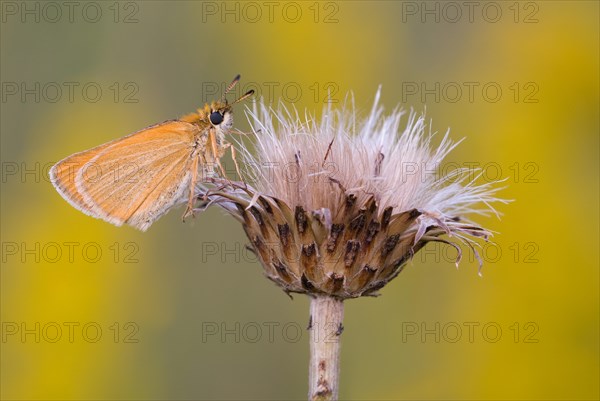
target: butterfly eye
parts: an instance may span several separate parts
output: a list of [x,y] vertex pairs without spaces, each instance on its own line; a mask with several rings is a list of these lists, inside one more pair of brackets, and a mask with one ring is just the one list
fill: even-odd
[[223,115],[216,111],[210,114],[210,120],[213,125],[219,125],[223,120]]

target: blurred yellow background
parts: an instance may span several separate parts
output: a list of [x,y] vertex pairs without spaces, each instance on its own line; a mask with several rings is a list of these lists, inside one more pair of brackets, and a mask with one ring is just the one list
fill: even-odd
[[[292,301],[262,275],[261,267],[244,248],[246,241],[241,226],[215,208],[182,225],[183,208],[170,212],[144,233],[92,219],[69,206],[53,189],[47,177],[48,168],[60,158],[191,111],[217,96],[236,73],[243,74],[239,91],[255,88],[267,101],[283,101],[319,114],[329,93],[339,102],[352,89],[360,113],[368,111],[377,87],[382,84],[382,102],[388,111],[398,105],[427,113],[434,130],[443,132],[450,126],[452,139],[467,138],[449,157],[448,162],[485,168],[486,178],[507,177],[502,196],[515,202],[497,207],[505,216],[475,219],[496,232],[496,245],[485,247],[483,277],[478,277],[476,261],[466,257],[457,272],[446,253],[430,244],[379,297],[347,301],[342,350],[341,399],[599,399],[599,256],[598,252],[599,82],[599,3],[590,1],[494,2],[199,2],[189,1],[61,2],[5,1],[1,2],[1,101],[2,219],[1,317],[2,321],[0,397],[13,400],[187,399],[304,399],[307,390],[308,336],[306,330],[309,300],[299,295]],[[237,128],[248,130],[243,106],[236,106]]]

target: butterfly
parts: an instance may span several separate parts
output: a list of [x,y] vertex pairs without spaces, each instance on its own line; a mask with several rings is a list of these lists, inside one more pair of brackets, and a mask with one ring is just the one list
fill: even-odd
[[193,213],[196,184],[215,174],[215,165],[226,176],[220,161],[227,149],[231,148],[232,156],[239,175],[234,148],[224,139],[233,127],[232,105],[252,96],[254,91],[250,90],[230,104],[224,97],[240,80],[239,74],[226,88],[221,100],[206,104],[201,108],[176,120],[170,120],[148,127],[129,135],[70,156],[56,163],[49,171],[51,182],[62,197],[77,209],[90,216],[104,220],[118,226],[128,224],[144,232],[149,226],[174,206],[188,201],[184,217]]

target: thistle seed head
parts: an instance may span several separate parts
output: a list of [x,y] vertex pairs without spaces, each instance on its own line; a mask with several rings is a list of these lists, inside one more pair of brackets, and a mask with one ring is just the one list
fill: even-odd
[[281,107],[274,111],[263,103],[248,112],[256,137],[255,152],[240,146],[246,179],[242,184],[223,181],[220,189],[209,192],[208,197],[223,207],[240,221],[268,277],[287,292],[327,295],[342,299],[373,295],[401,272],[407,261],[428,242],[435,241],[446,243],[458,249],[457,266],[461,255],[460,243],[466,244],[477,256],[474,238],[488,239],[489,231],[464,219],[465,214],[495,212],[490,203],[502,200],[495,197],[494,183],[476,184],[471,170],[457,169],[444,176],[439,175],[442,159],[456,146],[446,132],[437,148],[431,144],[433,134],[427,130],[424,118],[410,112],[403,124],[404,111],[396,109],[387,117],[379,105],[379,91],[372,109],[365,118],[359,120],[353,107],[336,110],[326,108],[320,122],[309,116],[301,119],[297,112]]

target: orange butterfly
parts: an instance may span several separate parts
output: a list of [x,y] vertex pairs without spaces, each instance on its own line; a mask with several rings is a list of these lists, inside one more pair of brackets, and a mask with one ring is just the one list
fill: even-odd
[[172,120],[154,125],[124,137],[70,156],[55,164],[49,172],[52,184],[66,201],[84,213],[119,226],[125,223],[143,231],[172,207],[187,200],[187,207],[184,217],[193,213],[196,183],[214,174],[215,163],[224,176],[226,174],[219,160],[230,146],[235,163],[235,150],[224,138],[233,126],[232,105],[251,96],[255,91],[249,91],[229,105],[224,96],[239,82],[239,74],[225,90],[222,100],[213,102],[178,120]]

